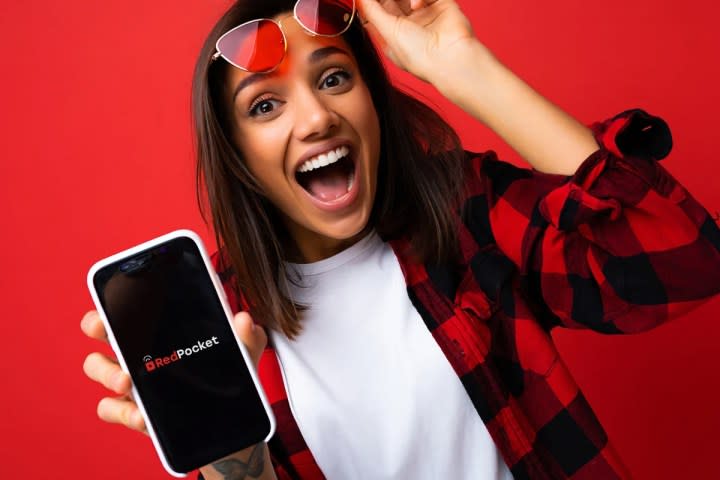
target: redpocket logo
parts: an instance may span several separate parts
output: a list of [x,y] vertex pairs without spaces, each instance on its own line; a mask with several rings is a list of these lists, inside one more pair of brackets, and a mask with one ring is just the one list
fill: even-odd
[[218,337],[214,336],[209,339],[204,341],[199,341],[195,344],[189,347],[177,349],[169,355],[161,357],[153,357],[147,354],[142,358],[147,372],[151,372],[159,368],[163,367],[199,352],[210,349],[214,346],[219,344]]

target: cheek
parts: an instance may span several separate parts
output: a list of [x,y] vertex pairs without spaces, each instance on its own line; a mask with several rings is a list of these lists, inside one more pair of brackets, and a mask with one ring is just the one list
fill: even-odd
[[237,132],[235,139],[250,171],[265,188],[277,182],[278,177],[284,176],[284,141],[281,141],[281,135],[276,131],[270,128],[264,129],[259,128]]

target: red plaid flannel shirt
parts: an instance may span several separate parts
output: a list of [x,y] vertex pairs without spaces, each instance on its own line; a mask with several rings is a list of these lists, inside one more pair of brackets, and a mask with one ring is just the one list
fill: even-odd
[[[590,126],[601,148],[584,161],[573,176],[548,174],[499,161],[494,152],[469,153],[468,194],[460,211],[459,238],[464,261],[458,268],[431,268],[413,262],[406,254],[407,240],[390,240],[405,276],[409,297],[451,364],[516,479],[614,479],[630,477],[599,422],[557,352],[548,331],[555,326],[589,328],[602,333],[631,333],[644,331],[687,312],[720,291],[720,231],[708,212],[658,162],[671,151],[671,134],[664,121],[636,108]],[[274,468],[280,479],[324,479],[291,413],[274,349],[269,345],[260,361],[259,374],[277,420],[277,432],[269,443]],[[219,266],[217,254],[215,261],[234,311],[246,306],[233,289],[233,273]]]

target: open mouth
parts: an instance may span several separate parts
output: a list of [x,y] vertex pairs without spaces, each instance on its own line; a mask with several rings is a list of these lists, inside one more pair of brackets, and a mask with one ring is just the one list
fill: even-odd
[[355,166],[350,149],[346,146],[342,146],[330,152],[314,158],[300,166],[295,174],[298,184],[312,196],[322,202],[332,202],[345,196],[351,190],[355,177]]

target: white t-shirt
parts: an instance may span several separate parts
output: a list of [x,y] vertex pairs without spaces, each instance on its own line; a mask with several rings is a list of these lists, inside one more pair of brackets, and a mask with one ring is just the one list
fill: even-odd
[[279,332],[270,333],[279,359],[291,410],[301,432],[318,465],[329,480],[380,479],[436,480],[440,479],[507,480],[512,476],[456,374],[408,298],[405,281],[398,261],[389,245],[372,233],[349,248],[331,257],[312,264],[285,264],[286,268],[301,274],[303,288],[291,284],[291,294],[295,300],[311,306],[303,321],[303,332],[292,342]]

